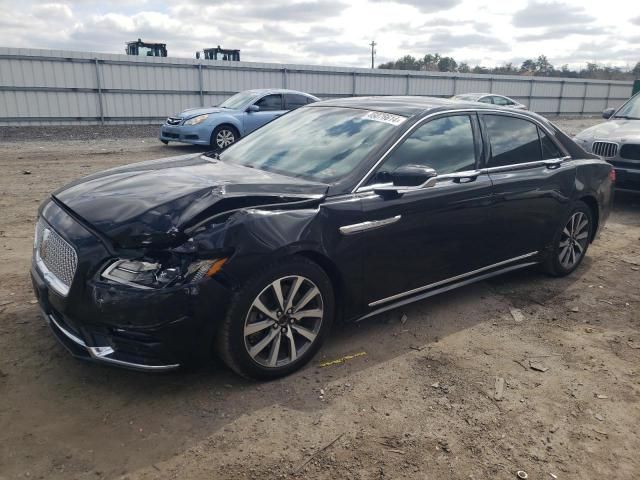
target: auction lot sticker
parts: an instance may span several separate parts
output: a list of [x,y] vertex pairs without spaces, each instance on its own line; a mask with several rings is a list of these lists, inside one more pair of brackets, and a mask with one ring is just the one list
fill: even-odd
[[382,112],[372,111],[363,116],[364,119],[376,121],[391,124],[397,126],[401,124],[406,121],[406,117],[398,115]]

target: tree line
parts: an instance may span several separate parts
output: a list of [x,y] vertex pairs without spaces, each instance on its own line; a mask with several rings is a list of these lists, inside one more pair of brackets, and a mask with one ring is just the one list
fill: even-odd
[[387,69],[450,72],[509,75],[544,76],[557,76],[573,78],[581,78],[615,80],[628,80],[640,77],[640,62],[636,63],[635,67],[631,69],[614,66],[606,66],[593,62],[587,63],[585,67],[577,70],[569,68],[567,64],[563,65],[558,68],[551,64],[545,55],[541,55],[536,59],[527,59],[519,66],[510,62],[503,65],[490,68],[477,65],[472,67],[464,62],[457,62],[453,57],[437,54],[427,54],[422,58],[416,58],[410,55],[406,55],[395,61],[380,64],[378,68]]

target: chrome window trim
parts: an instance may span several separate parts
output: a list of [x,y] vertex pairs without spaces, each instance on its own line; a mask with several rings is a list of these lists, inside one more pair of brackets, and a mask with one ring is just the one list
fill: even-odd
[[[401,137],[394,142],[380,157],[374,164],[365,174],[352,190],[351,193],[355,193],[368,190],[360,189],[370,176],[397,146],[409,135],[416,129],[435,117],[453,114],[498,114],[504,116],[511,116],[530,121],[542,130],[551,140],[561,152],[566,155],[562,159],[571,158],[566,150],[555,138],[555,137],[545,125],[537,119],[525,114],[521,113],[516,110],[512,111],[507,111],[489,108],[476,109],[468,108],[456,109],[434,112],[424,117],[418,121],[403,133]],[[508,167],[515,167],[539,162],[529,162],[525,163],[515,164],[497,167],[486,167],[480,170],[480,174],[489,173],[490,169],[500,169]],[[540,164],[546,160],[541,160]]]
[[355,224],[347,225],[339,227],[340,233],[347,236],[359,233],[366,231],[380,228],[395,223],[403,217],[401,215],[397,215],[386,219],[366,221]]
[[463,279],[488,270],[502,266],[537,255],[539,251],[534,251],[523,255],[509,259],[477,269],[472,271],[416,288],[403,292],[369,303],[368,306],[372,307],[398,299],[422,292],[431,288],[437,287],[448,283]]

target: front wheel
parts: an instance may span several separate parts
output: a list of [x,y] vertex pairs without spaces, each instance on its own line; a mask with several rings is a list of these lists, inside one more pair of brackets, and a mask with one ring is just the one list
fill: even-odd
[[210,142],[210,146],[219,152],[227,148],[237,141],[239,135],[235,128],[225,125],[221,125],[216,127],[212,133]]
[[583,201],[577,202],[567,218],[560,227],[554,239],[551,253],[546,263],[545,268],[548,273],[555,276],[564,276],[569,274],[575,270],[581,263],[585,255],[591,240],[594,226],[591,210]]
[[248,281],[235,297],[216,338],[217,351],[224,362],[232,369],[243,376],[255,379],[272,379],[284,376],[302,367],[315,355],[329,331],[334,318],[334,297],[332,285],[324,270],[306,258],[295,257],[272,266]]

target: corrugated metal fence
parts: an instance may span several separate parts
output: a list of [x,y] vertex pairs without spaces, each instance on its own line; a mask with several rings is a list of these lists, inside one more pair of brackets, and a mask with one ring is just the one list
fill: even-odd
[[184,108],[217,104],[233,93],[250,88],[289,88],[308,92],[322,98],[373,95],[425,95],[445,97],[464,92],[492,92],[509,96],[530,106],[531,110],[550,115],[597,115],[606,107],[619,105],[632,94],[632,82],[513,76],[506,76],[364,69],[170,58],[134,57],[119,55],[45,50],[0,48],[0,125],[99,123],[154,123]]

